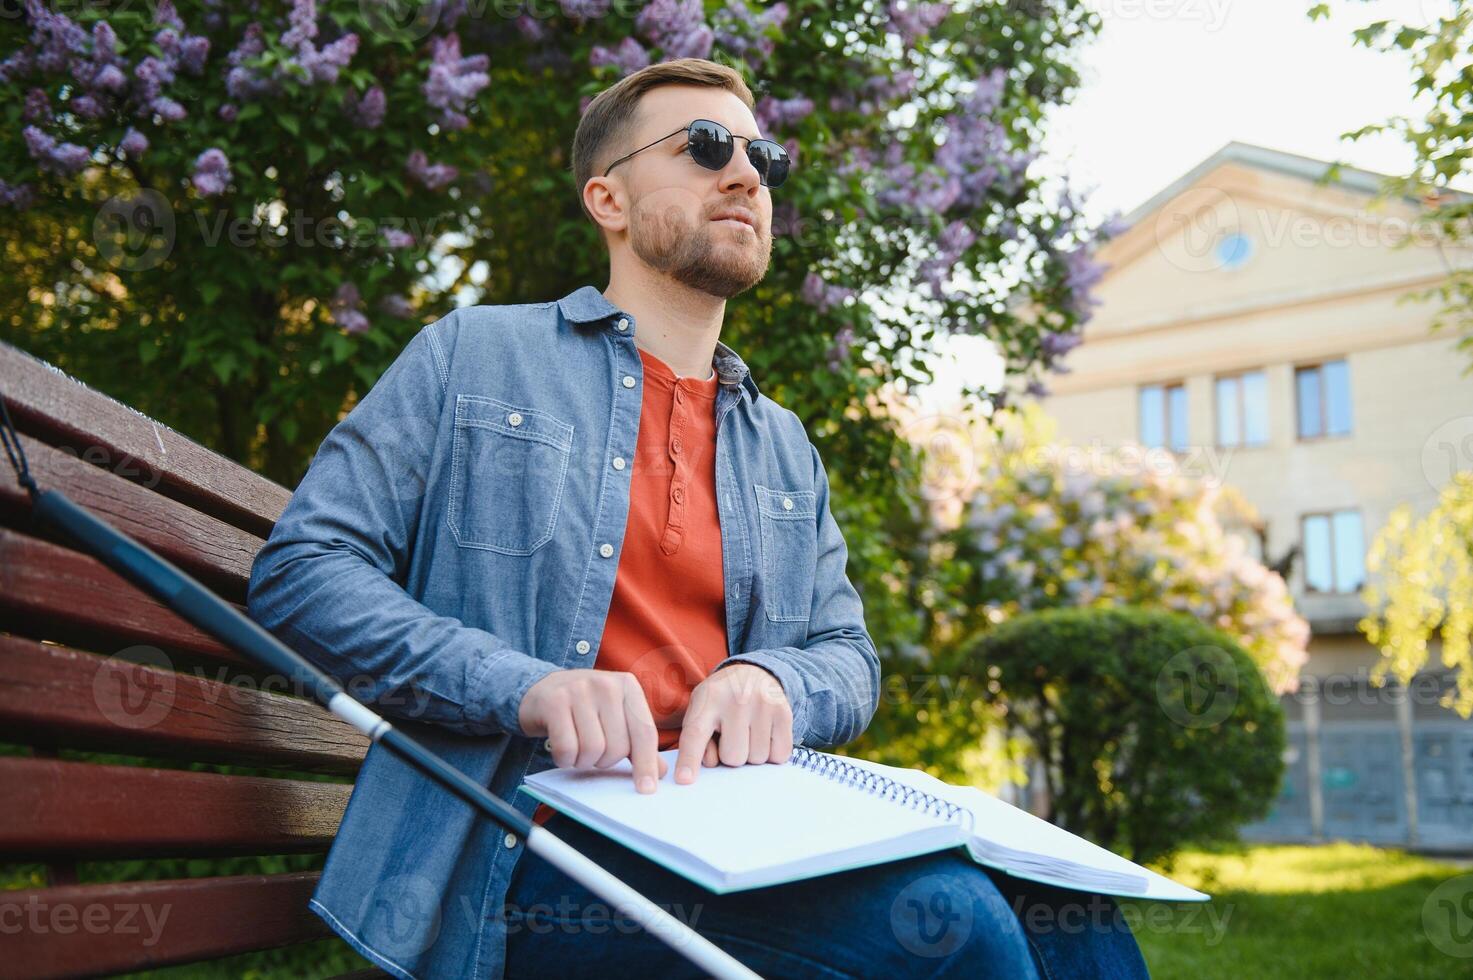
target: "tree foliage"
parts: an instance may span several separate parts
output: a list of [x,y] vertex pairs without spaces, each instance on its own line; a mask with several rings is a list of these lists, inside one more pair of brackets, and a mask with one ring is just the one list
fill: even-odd
[[1020,615],[984,635],[974,648],[960,650],[957,668],[986,676],[985,699],[1010,730],[1024,734],[1031,753],[1042,759],[1051,821],[1140,863],[1162,859],[1185,845],[1235,840],[1237,826],[1265,816],[1278,791],[1285,743],[1284,713],[1251,657],[1226,634],[1179,613],[1120,607],[1107,609],[1050,609]]
[[1466,719],[1473,715],[1473,551],[1473,473],[1460,472],[1443,487],[1435,508],[1422,519],[1414,519],[1408,505],[1399,506],[1373,541],[1367,555],[1368,583],[1361,593],[1369,611],[1358,626],[1384,656],[1373,668],[1373,679],[1380,683],[1390,674],[1406,684],[1430,662],[1430,641],[1435,637],[1441,641],[1441,662],[1453,671],[1455,686],[1446,694],[1443,703]]

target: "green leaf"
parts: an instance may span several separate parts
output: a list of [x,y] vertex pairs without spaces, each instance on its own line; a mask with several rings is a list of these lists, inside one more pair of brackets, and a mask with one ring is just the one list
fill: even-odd
[[201,283],[199,287],[201,296],[207,305],[212,305],[219,296],[221,292],[221,287],[216,283],[208,280]]
[[309,143],[306,147],[307,162],[309,167],[315,166],[323,157],[326,151],[324,147],[315,143]]
[[280,125],[294,136],[299,135],[300,131],[299,122],[296,117],[290,114],[283,113],[277,117]]

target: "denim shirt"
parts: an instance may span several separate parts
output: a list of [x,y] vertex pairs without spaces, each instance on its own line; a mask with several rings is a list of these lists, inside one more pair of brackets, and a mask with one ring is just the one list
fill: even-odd
[[[461,308],[424,327],[325,440],[251,568],[246,609],[253,619],[337,679],[351,693],[529,816],[538,802],[519,790],[525,776],[553,766],[544,740],[523,733],[517,714],[526,689],[553,670],[594,666],[622,551],[642,402],[642,365],[635,342],[637,321],[585,285],[554,302]],[[726,598],[727,656],[720,664],[753,663],[776,675],[792,709],[794,743],[818,747],[845,743],[865,730],[878,704],[880,668],[859,595],[847,576],[847,546],[830,511],[826,471],[798,416],[762,394],[741,357],[718,341],[715,470]],[[501,977],[504,971],[503,901],[524,844],[374,743],[364,762],[309,907],[367,959],[400,977]]]

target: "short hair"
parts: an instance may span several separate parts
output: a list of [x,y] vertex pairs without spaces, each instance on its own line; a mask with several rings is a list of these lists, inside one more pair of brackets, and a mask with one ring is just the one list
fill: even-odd
[[621,140],[637,120],[640,100],[646,92],[663,85],[680,84],[723,88],[738,96],[749,109],[755,112],[755,100],[742,75],[735,69],[703,58],[681,58],[650,65],[631,73],[600,93],[589,103],[576,128],[572,150],[572,165],[576,193],[585,216],[598,227],[583,201],[583,191],[589,179],[607,169],[607,163],[638,147],[623,148]]

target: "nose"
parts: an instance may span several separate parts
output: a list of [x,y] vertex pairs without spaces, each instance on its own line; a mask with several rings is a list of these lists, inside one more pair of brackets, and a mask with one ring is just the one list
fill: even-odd
[[721,190],[725,193],[746,189],[749,194],[755,194],[757,189],[761,187],[760,174],[751,161],[747,149],[747,142],[738,138],[731,159],[719,175]]

